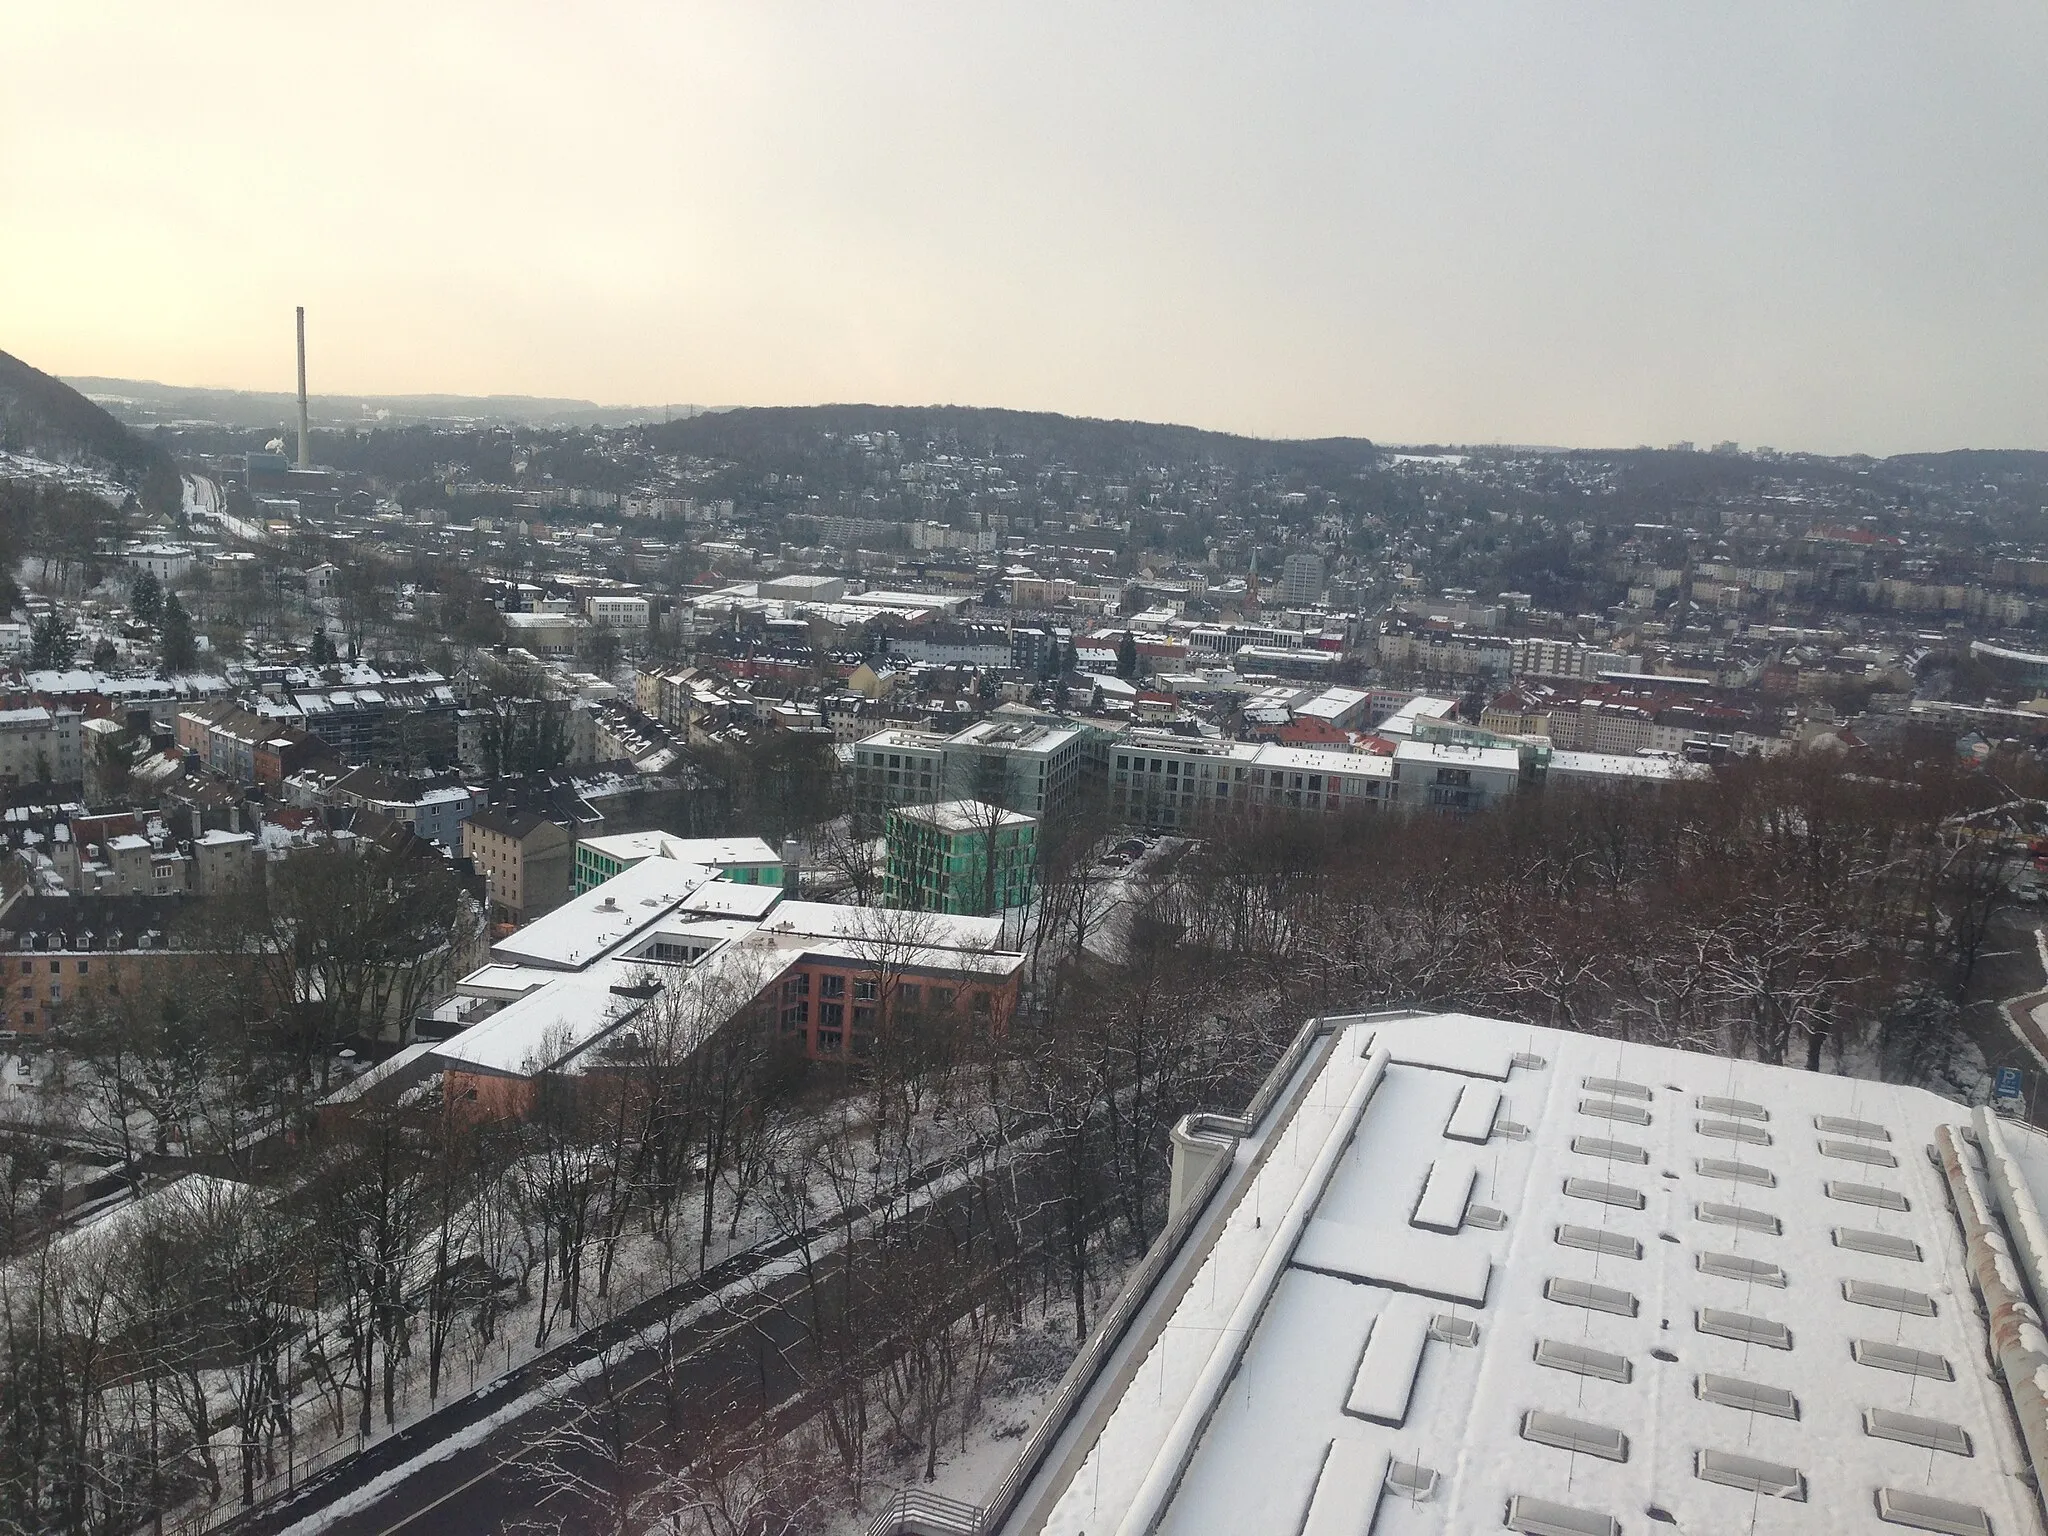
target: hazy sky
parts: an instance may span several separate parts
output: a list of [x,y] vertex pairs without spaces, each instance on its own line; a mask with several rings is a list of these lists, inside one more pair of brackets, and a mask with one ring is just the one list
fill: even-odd
[[0,104],[0,346],[48,370],[269,389],[292,387],[291,306],[307,305],[315,390],[513,392],[639,403],[960,402],[1178,421],[1271,434],[1621,445],[1686,438],[1842,450],[2048,445],[2048,8],[2037,0],[1406,3],[851,3],[354,0],[335,5],[10,3]]

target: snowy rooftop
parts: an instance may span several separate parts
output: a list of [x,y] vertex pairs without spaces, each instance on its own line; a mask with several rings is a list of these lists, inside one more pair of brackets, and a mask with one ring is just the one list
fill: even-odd
[[1711,773],[1705,766],[1669,756],[1647,756],[1562,750],[1554,750],[1550,756],[1548,771],[1552,776],[1664,781],[1707,777]]
[[962,799],[920,806],[897,807],[894,814],[904,819],[927,823],[945,832],[987,832],[992,824],[998,827],[1030,825],[1036,818],[969,799]]
[[624,861],[634,861],[654,857],[719,868],[743,864],[779,864],[779,854],[760,838],[682,838],[659,830],[583,838],[582,845],[598,853]]
[[717,871],[667,860],[647,860],[542,916],[493,946],[494,959],[562,970],[585,967],[678,906],[701,887],[717,882]]
[[[2042,1258],[2036,1206],[1999,1185],[2001,1167],[2048,1169],[2048,1146],[1978,1112],[1973,1132],[1993,1165],[1953,1138],[1970,1113],[1925,1091],[1452,1015],[1348,1020],[1297,1071],[1264,1122],[1239,1142],[1216,1141],[1229,1171],[1092,1386],[1046,1425],[1055,1437],[994,1530],[1212,1536],[1522,1532],[1569,1536],[1653,1533],[1923,1530],[2020,1536],[2043,1528],[2018,1425],[2040,1426],[2041,1403],[2009,1402],[1965,1260],[1963,1216],[1997,1198],[2022,1269]],[[1962,1159],[1952,1177],[1929,1156],[1939,1130]]]

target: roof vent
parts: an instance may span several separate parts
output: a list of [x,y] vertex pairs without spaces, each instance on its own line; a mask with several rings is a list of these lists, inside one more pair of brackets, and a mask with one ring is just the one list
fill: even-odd
[[1992,1524],[1982,1508],[1957,1502],[1890,1488],[1880,1488],[1876,1495],[1877,1512],[1881,1520],[1913,1529],[1941,1533],[1945,1536],[1991,1536]]
[[1507,1528],[1524,1536],[1621,1536],[1621,1526],[1614,1517],[1523,1495],[1515,1495],[1510,1498],[1504,1522]]
[[1881,1147],[1854,1140],[1821,1139],[1819,1149],[1823,1156],[1880,1167],[1894,1168],[1898,1166],[1898,1159],[1893,1153]]
[[1763,1187],[1776,1187],[1777,1180],[1771,1171],[1759,1166],[1726,1159],[1701,1158],[1695,1160],[1696,1172],[1705,1177],[1741,1182]]
[[1647,1125],[1651,1123],[1651,1113],[1639,1105],[1607,1099],[1586,1098],[1579,1101],[1579,1112],[1590,1116],[1637,1125]]
[[1852,1344],[1852,1357],[1858,1364],[1941,1381],[1955,1380],[1952,1364],[1940,1354],[1872,1340],[1854,1340]]
[[1648,1086],[1618,1079],[1592,1076],[1582,1078],[1582,1088],[1588,1091],[1649,1101],[1652,1097],[1652,1091]]
[[1702,1095],[1695,1099],[1695,1106],[1699,1109],[1711,1113],[1740,1119],[1767,1122],[1770,1117],[1767,1108],[1753,1102],[1739,1099]]
[[1703,1480],[1767,1496],[1803,1502],[1806,1497],[1805,1478],[1796,1469],[1733,1453],[1704,1449],[1696,1455],[1696,1475]]
[[1782,1223],[1776,1216],[1739,1205],[1713,1202],[1698,1202],[1695,1209],[1696,1218],[1703,1223],[1734,1226],[1770,1235],[1782,1235]]
[[1523,1417],[1520,1431],[1523,1438],[1535,1443],[1624,1463],[1628,1458],[1628,1440],[1621,1430],[1591,1423],[1540,1410],[1528,1410]]
[[1638,1315],[1639,1305],[1637,1297],[1628,1291],[1561,1277],[1551,1277],[1545,1281],[1544,1292],[1546,1299],[1557,1303],[1610,1313],[1618,1316],[1631,1317]]
[[1572,1373],[1625,1384],[1632,1380],[1632,1363],[1623,1356],[1565,1342],[1542,1339],[1536,1343],[1534,1358],[1538,1365]]
[[1393,1460],[1389,1464],[1385,1485],[1387,1490],[1415,1502],[1425,1501],[1432,1498],[1440,1482],[1439,1474],[1434,1470],[1415,1463]]
[[1718,1139],[1731,1140],[1753,1145],[1770,1145],[1772,1140],[1771,1134],[1754,1125],[1738,1120],[1710,1119],[1698,1119],[1695,1124],[1698,1134]]
[[1562,1246],[1638,1261],[1642,1255],[1642,1244],[1636,1239],[1621,1233],[1571,1224],[1561,1224],[1555,1230],[1555,1241]]
[[1701,1400],[1750,1412],[1756,1412],[1794,1420],[1799,1418],[1799,1407],[1795,1395],[1787,1390],[1724,1375],[1701,1374],[1694,1385]]
[[1594,1137],[1574,1136],[1570,1143],[1570,1150],[1579,1154],[1639,1164],[1647,1164],[1649,1155],[1646,1149],[1629,1143]]
[[1645,1208],[1647,1198],[1641,1191],[1628,1186],[1588,1179],[1572,1177],[1564,1180],[1563,1193],[1569,1197],[1638,1210]]
[[1814,1118],[1814,1127],[1825,1135],[1851,1137],[1876,1141],[1890,1142],[1891,1138],[1888,1129],[1881,1124],[1862,1120],[1821,1115]]
[[1706,1252],[1697,1255],[1696,1267],[1702,1273],[1731,1279],[1783,1288],[1788,1284],[1785,1272],[1776,1264],[1740,1256]]
[[1711,1308],[1700,1308],[1695,1315],[1696,1329],[1701,1333],[1782,1350],[1789,1350],[1793,1347],[1790,1329],[1780,1322],[1745,1314]]
[[1843,1281],[1842,1292],[1845,1300],[1855,1304],[1892,1310],[1906,1314],[1930,1317],[1936,1315],[1936,1303],[1932,1296],[1908,1289],[1853,1279]]
[[1863,1411],[1863,1422],[1866,1435],[1967,1457],[1974,1455],[1970,1437],[1962,1427],[1942,1421],[1885,1409],[1871,1408]]
[[1909,1238],[1886,1233],[1840,1227],[1832,1229],[1833,1244],[1846,1250],[1916,1262],[1922,1260],[1922,1250],[1917,1242]]
[[1903,1193],[1885,1187],[1835,1180],[1830,1180],[1823,1185],[1827,1196],[1833,1199],[1902,1212],[1910,1209],[1910,1202]]
[[1476,1347],[1481,1332],[1476,1321],[1451,1314],[1436,1314],[1432,1319],[1428,1329],[1428,1336],[1457,1347]]

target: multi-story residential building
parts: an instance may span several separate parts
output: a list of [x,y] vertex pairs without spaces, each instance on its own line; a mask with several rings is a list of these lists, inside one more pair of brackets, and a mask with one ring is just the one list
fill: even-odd
[[1280,596],[1285,606],[1310,606],[1322,598],[1326,584],[1326,567],[1321,555],[1306,551],[1288,553],[1283,563]]
[[39,706],[0,710],[0,781],[21,785],[44,782],[75,783],[81,780],[83,769],[81,715],[77,709],[66,707],[50,708]]
[[878,819],[894,806],[966,798],[983,799],[1040,820],[1060,813],[1079,791],[1086,755],[1085,732],[1075,726],[1001,717],[980,722],[950,735],[906,730],[886,730],[855,744],[853,775],[856,809]]
[[889,813],[885,834],[884,902],[890,906],[924,911],[984,916],[1029,904],[1035,883],[1037,822],[1033,817],[975,800],[958,800],[923,806],[902,806]]
[[1394,799],[1393,762],[1385,756],[1198,739],[1154,732],[1132,732],[1110,745],[1109,808],[1118,819],[1135,827],[1192,828],[1212,818],[1258,807],[1315,812],[1359,811],[1384,807]]
[[555,822],[529,812],[491,808],[473,813],[462,826],[462,851],[484,878],[493,915],[504,922],[524,923],[561,905],[570,895],[573,842],[570,832]]
[[945,736],[930,732],[891,728],[864,739],[855,746],[853,781],[855,811],[878,822],[893,807],[908,804],[930,804],[945,797]]
[[1521,756],[1513,748],[1464,745],[1428,740],[1413,740],[1397,744],[1393,761],[1396,797],[1403,807],[1448,812],[1471,812],[1485,809],[1517,792],[1521,778]]
[[782,858],[764,841],[757,838],[682,838],[659,830],[581,838],[576,843],[573,870],[573,894],[579,895],[614,878],[649,858],[660,858],[714,869],[732,883],[780,887],[786,870]]
[[223,957],[185,947],[177,923],[185,909],[178,900],[140,894],[83,894],[55,897],[23,895],[8,906],[0,925],[0,1029],[32,1034],[45,1033],[69,1007],[106,992],[134,993],[172,984],[195,970],[218,967]]
[[325,803],[371,809],[410,829],[415,835],[451,850],[461,848],[463,824],[480,808],[478,797],[456,777],[447,774],[421,778],[393,778],[367,767],[348,771],[324,789]]
[[592,623],[601,628],[644,630],[650,625],[651,603],[647,597],[634,595],[606,594],[586,598],[585,611]]

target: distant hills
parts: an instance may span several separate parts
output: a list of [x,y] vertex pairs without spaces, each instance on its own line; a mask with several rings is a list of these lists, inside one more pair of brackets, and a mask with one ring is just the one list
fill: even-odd
[[129,430],[123,423],[59,378],[44,373],[8,353],[0,352],[0,448],[95,469],[135,492],[146,507],[162,512],[176,512],[181,502],[180,475],[165,448]]
[[[466,422],[543,427],[618,426],[690,415],[702,406],[602,406],[589,400],[502,395],[475,397],[447,394],[405,395],[355,395],[309,394],[308,411],[315,428]],[[121,420],[136,426],[179,423],[207,423],[229,428],[258,429],[296,426],[297,402],[295,393],[200,388],[98,376],[75,376],[64,382],[97,400]]]
[[1182,426],[980,407],[835,404],[815,406],[738,408],[709,412],[651,430],[650,440],[672,450],[751,460],[792,452],[820,431],[842,434],[895,432],[909,444],[935,443],[969,455],[1022,454],[1035,461],[1059,461],[1084,472],[1110,474],[1149,464],[1217,463],[1248,471],[1282,467],[1305,470],[1350,471],[1374,462],[1379,451],[1367,438],[1265,439]]

